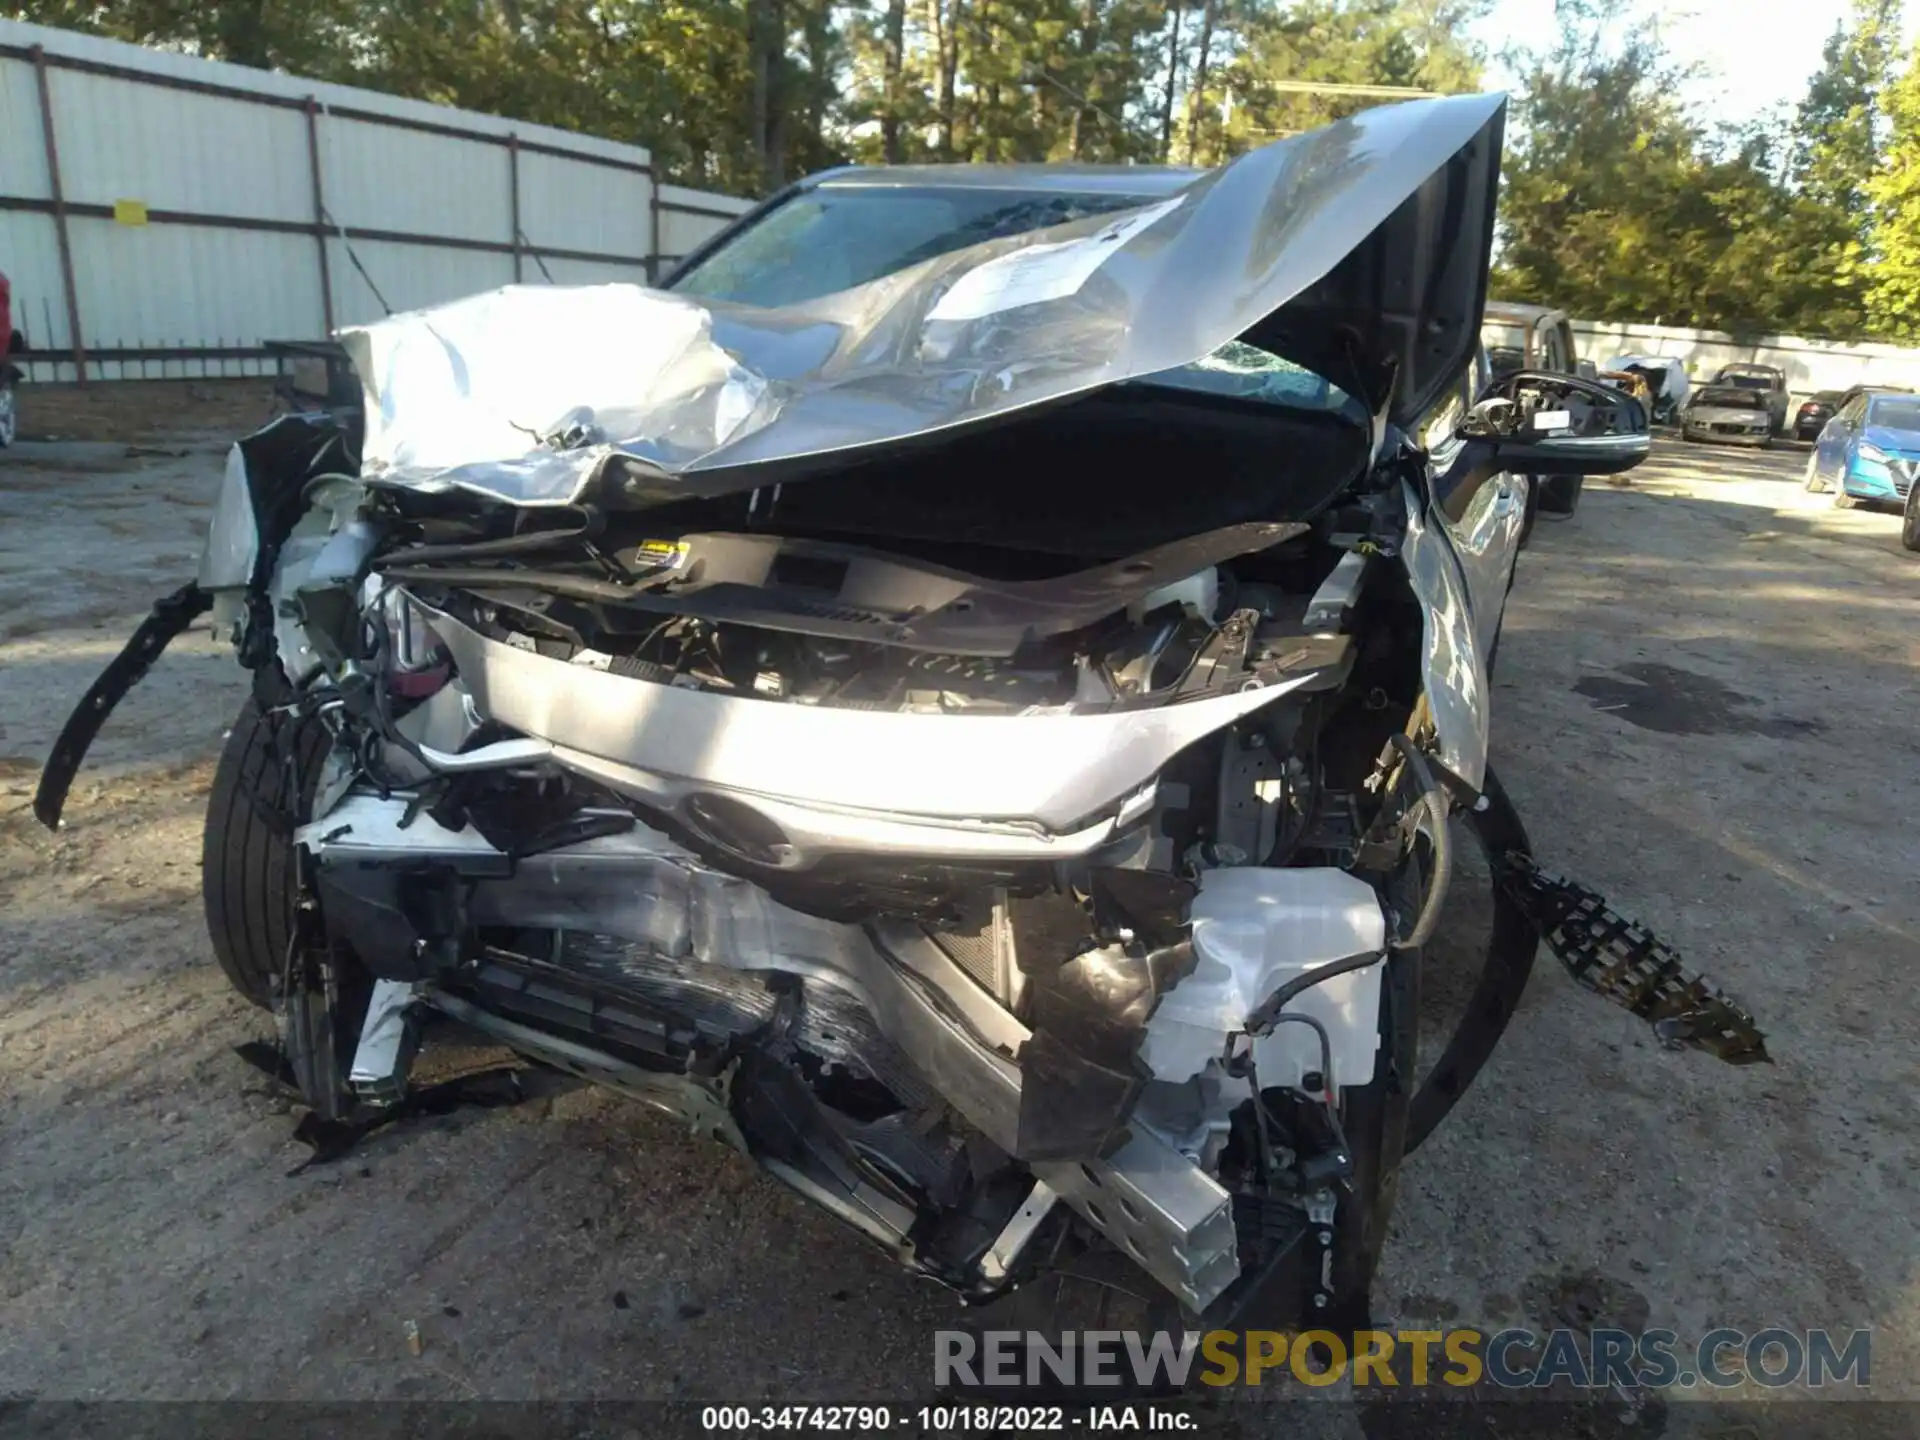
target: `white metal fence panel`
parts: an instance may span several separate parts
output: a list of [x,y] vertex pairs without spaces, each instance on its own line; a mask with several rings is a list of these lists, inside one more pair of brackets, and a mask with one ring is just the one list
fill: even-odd
[[661,212],[660,219],[659,254],[669,262],[681,259],[743,211],[750,208],[750,203],[668,184],[660,187]]
[[652,254],[651,213],[651,184],[646,174],[541,152],[522,152],[518,158],[521,230],[532,245],[555,250],[640,258]]
[[1711,378],[1722,366],[1745,363],[1774,365],[1784,371],[1791,394],[1797,398],[1822,390],[1843,390],[1855,384],[1882,383],[1920,389],[1920,350],[1880,344],[1845,345],[1787,336],[1770,336],[1742,339],[1723,332],[1625,322],[1596,322],[1573,320],[1578,354],[1604,365],[1624,354],[1656,355],[1682,360],[1695,384]]
[[509,283],[644,282],[750,206],[748,201],[668,186],[656,188],[647,150],[602,139],[0,19],[0,265],[12,282],[15,322],[33,347],[25,360],[35,380],[260,372],[272,366],[269,341],[317,339],[336,328]]
[[[348,325],[378,320],[385,314],[414,310],[514,282],[511,256],[507,254],[431,247],[356,238],[348,246],[336,238],[328,240],[337,324]],[[622,278],[643,279],[630,269]]]
[[323,190],[328,214],[350,230],[365,228],[511,244],[508,159],[502,146],[324,114],[317,121]]

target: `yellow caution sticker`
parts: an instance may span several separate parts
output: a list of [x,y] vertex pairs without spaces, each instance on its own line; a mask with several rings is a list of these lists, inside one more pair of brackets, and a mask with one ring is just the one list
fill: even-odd
[[685,541],[653,540],[644,540],[637,545],[634,563],[638,566],[654,569],[670,569],[679,567],[687,558],[689,547]]
[[120,225],[137,227],[148,225],[148,207],[144,201],[129,199],[116,199],[113,204],[113,219]]

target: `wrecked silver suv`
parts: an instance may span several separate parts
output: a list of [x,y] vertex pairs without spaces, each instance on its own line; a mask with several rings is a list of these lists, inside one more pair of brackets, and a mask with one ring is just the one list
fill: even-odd
[[1646,416],[1629,396],[1575,378],[1522,371],[1481,392],[1475,372],[1504,110],[1497,96],[1383,108],[1265,148],[1215,172],[1013,169],[832,173],[774,198],[692,260],[664,287],[509,288],[348,333],[366,399],[360,419],[287,417],[234,447],[198,581],[166,600],[81,706],[50,762],[38,804],[51,824],[94,730],[171,636],[209,607],[256,683],[222,758],[207,822],[205,889],[215,952],[240,991],[278,1014],[287,1068],[317,1116],[340,1118],[402,1101],[418,1024],[448,1016],[545,1063],[642,1098],[732,1146],[923,1274],[984,1301],[1090,1250],[1137,1265],[1191,1318],[1361,1325],[1400,1163],[1485,1061],[1531,964],[1535,932],[1505,896],[1472,1016],[1416,1088],[1415,1023],[1423,948],[1450,882],[1454,827],[1497,856],[1525,854],[1526,836],[1487,767],[1489,680],[1530,476],[1619,472],[1647,453]]

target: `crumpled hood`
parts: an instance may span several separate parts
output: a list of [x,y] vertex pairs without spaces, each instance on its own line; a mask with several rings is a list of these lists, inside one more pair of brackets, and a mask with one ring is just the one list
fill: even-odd
[[1862,439],[1888,453],[1903,456],[1920,456],[1920,431],[1880,425],[1867,425],[1861,432]]
[[693,300],[637,286],[510,287],[343,333],[368,396],[363,468],[367,478],[422,489],[463,488],[528,505],[572,503],[619,457],[630,504],[725,493],[787,478],[945,430],[967,427],[1197,361],[1241,338],[1315,370],[1402,423],[1421,413],[1469,361],[1483,306],[1505,97],[1488,95],[1413,102],[1369,111],[1253,152],[1161,201],[947,254],[818,301],[775,309]]

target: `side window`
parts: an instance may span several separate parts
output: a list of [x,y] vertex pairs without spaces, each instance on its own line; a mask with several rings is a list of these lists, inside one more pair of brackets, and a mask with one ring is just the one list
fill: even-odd
[[1842,408],[1838,417],[1845,423],[1852,425],[1858,424],[1863,417],[1866,407],[1866,396],[1856,396],[1855,398]]

